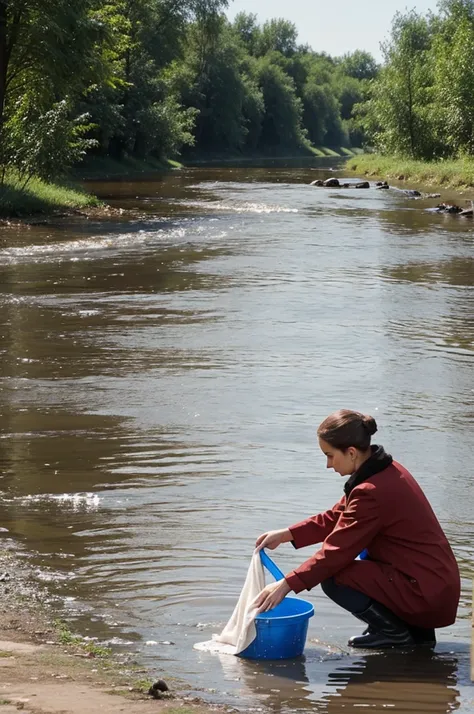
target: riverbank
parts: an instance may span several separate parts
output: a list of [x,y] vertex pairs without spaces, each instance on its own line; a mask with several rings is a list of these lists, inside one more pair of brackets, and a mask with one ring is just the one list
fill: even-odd
[[320,159],[344,159],[348,157],[355,157],[360,150],[343,147],[322,147],[313,147],[299,154],[293,152],[280,155],[242,155],[198,154],[186,157],[180,162],[175,160],[141,159],[127,157],[119,161],[109,157],[89,157],[81,164],[73,169],[65,182],[48,183],[39,179],[31,179],[26,186],[12,175],[7,178],[0,190],[0,220],[6,221],[41,216],[54,216],[82,212],[96,216],[103,212],[108,213],[111,209],[95,196],[85,191],[80,184],[85,181],[128,179],[133,180],[145,178],[156,174],[193,166],[265,166],[284,161],[298,165],[302,162]]
[[214,165],[218,166],[239,165],[257,166],[279,162],[289,161],[300,162],[310,161],[316,159],[344,159],[348,157],[354,157],[361,153],[363,149],[343,147],[312,146],[298,152],[298,151],[271,153],[260,153],[238,154],[231,155],[219,153],[213,154],[208,152],[205,154],[198,153],[189,155],[181,159],[184,166],[203,166]]
[[474,159],[463,159],[431,162],[427,162],[391,157],[387,157],[374,154],[363,154],[350,158],[345,164],[345,168],[360,175],[389,179],[394,179],[432,186],[451,188],[474,188]]
[[198,697],[182,692],[180,683],[162,673],[169,689],[157,699],[147,694],[154,679],[134,661],[133,654],[115,655],[107,648],[73,635],[64,622],[53,620],[47,602],[47,592],[32,584],[31,575],[21,559],[10,549],[0,549],[0,714],[16,714],[19,709],[32,714],[80,714],[87,710],[91,714],[114,714],[123,710],[130,714],[149,714],[159,712],[171,714],[209,714],[216,711],[229,712],[228,708],[205,704]]
[[170,159],[160,160],[151,158],[143,159],[128,157],[119,160],[108,157],[89,157],[82,163],[75,168],[71,173],[72,178],[79,181],[117,179],[122,179],[127,178],[134,179],[138,178],[159,172],[182,168],[183,164],[179,161]]
[[119,162],[109,158],[95,158],[86,161],[71,172],[64,182],[48,183],[36,178],[31,179],[25,187],[15,176],[7,176],[5,183],[0,189],[0,220],[22,219],[34,216],[55,216],[80,212],[96,216],[110,213],[111,209],[94,195],[87,192],[81,187],[81,182],[88,180],[126,178],[133,179],[183,166],[175,161],[140,160],[129,158]]
[[61,212],[74,210],[97,209],[104,205],[98,198],[86,192],[79,187],[71,184],[47,183],[39,179],[33,178],[26,186],[14,176],[6,177],[5,183],[0,188],[0,218],[6,219],[13,218],[20,218],[33,215],[49,215]]

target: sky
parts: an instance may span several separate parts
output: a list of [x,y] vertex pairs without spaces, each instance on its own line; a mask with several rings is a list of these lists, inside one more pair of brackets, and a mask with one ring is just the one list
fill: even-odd
[[316,51],[320,52],[324,51],[333,56],[338,56],[360,49],[368,51],[375,57],[377,61],[381,61],[380,42],[387,38],[390,31],[392,18],[397,11],[403,12],[414,9],[421,14],[437,9],[437,0],[230,0],[228,15],[232,20],[237,13],[243,11],[256,14],[260,23],[268,19],[281,17],[291,21],[297,26],[299,43],[308,44]]

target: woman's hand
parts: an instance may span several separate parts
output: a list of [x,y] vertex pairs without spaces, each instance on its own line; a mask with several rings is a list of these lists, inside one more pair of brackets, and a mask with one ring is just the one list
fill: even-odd
[[278,605],[291,590],[291,589],[286,580],[284,579],[268,585],[260,592],[255,601],[255,605],[258,607],[257,615],[272,609]]
[[256,548],[258,551],[264,548],[268,548],[271,550],[275,549],[281,544],[285,542],[289,542],[293,539],[289,529],[282,529],[280,530],[275,530],[264,533],[257,538],[256,544]]

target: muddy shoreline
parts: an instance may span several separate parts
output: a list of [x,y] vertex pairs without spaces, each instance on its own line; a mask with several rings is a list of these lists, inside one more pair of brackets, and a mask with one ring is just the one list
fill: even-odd
[[184,684],[163,672],[163,678],[169,687],[168,691],[150,696],[149,690],[154,681],[149,672],[136,660],[134,653],[118,654],[97,645],[92,645],[67,629],[67,623],[57,620],[46,588],[35,582],[21,552],[6,531],[0,534],[0,713],[5,714],[21,709],[32,714],[79,714],[85,711],[113,714],[118,711],[145,714],[149,712],[191,712],[198,714],[235,711],[230,708],[208,704],[194,692],[187,692]]

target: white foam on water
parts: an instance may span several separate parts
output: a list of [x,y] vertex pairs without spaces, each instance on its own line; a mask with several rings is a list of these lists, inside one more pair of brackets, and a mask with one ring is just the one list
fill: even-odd
[[236,648],[234,645],[226,644],[217,641],[213,639],[212,640],[196,643],[193,645],[193,649],[200,651],[202,651],[219,654],[236,655]]
[[185,239],[187,243],[196,236],[219,240],[227,235],[226,231],[209,230],[209,225],[199,225],[189,220],[185,225],[180,225],[169,228],[151,228],[125,233],[108,234],[104,236],[92,236],[69,241],[11,247],[0,251],[0,265],[14,264],[20,262],[49,262],[53,259],[58,262],[65,261],[74,261],[92,259],[102,252],[134,249],[138,246],[149,245],[182,243]]
[[211,201],[207,202],[197,201],[183,201],[182,205],[210,210],[239,213],[263,214],[280,213],[287,213],[291,214],[298,213],[298,209],[278,205],[252,202],[224,201]]
[[39,503],[55,503],[69,507],[76,511],[93,511],[97,510],[100,504],[100,498],[97,494],[91,493],[65,493],[61,494],[41,494],[16,497],[7,500],[24,504]]

